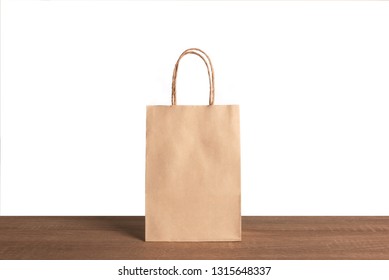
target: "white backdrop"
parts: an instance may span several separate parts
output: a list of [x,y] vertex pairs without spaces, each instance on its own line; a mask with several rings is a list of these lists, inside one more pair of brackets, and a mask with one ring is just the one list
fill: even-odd
[[[216,104],[241,104],[242,215],[389,215],[388,191],[389,179],[389,2],[213,2],[59,1],[2,1],[1,26],[1,189],[0,211],[1,215],[144,215],[145,125],[145,105],[169,104],[172,71],[179,54],[187,47],[200,47],[211,56],[216,72]],[[206,71],[201,60],[196,57],[186,57],[180,66],[177,99],[179,104],[208,104],[208,89]]]

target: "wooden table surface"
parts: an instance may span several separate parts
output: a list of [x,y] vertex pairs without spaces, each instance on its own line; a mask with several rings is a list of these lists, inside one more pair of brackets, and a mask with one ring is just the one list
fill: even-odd
[[22,217],[0,216],[0,259],[155,259],[305,259],[389,259],[389,217],[242,217],[242,242],[160,243],[154,243],[144,242],[144,217]]

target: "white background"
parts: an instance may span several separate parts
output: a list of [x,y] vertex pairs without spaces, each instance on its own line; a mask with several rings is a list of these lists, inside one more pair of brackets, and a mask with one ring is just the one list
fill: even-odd
[[[200,47],[211,56],[216,72],[216,104],[241,104],[242,215],[389,215],[388,191],[389,177],[389,2],[196,2],[74,1],[2,1],[1,26],[1,191],[0,210],[2,215],[144,215],[145,125],[145,106],[170,103],[171,77],[174,64],[182,51],[190,47]],[[204,64],[196,57],[186,57],[180,65],[177,99],[179,104],[208,104],[208,85]]]
[[[336,261],[330,260],[305,261],[301,260],[255,260],[164,260],[103,260],[99,261],[93,260],[74,261],[68,260],[43,261],[41,260],[31,261],[19,260],[2,260],[0,263],[0,278],[9,280],[23,279],[34,279],[51,280],[54,278],[59,280],[78,279],[93,279],[100,280],[113,279],[117,280],[122,279],[159,279],[178,278],[190,280],[211,279],[237,279],[237,276],[211,276],[212,272],[212,267],[255,267],[271,267],[269,274],[266,276],[239,275],[238,279],[264,279],[269,280],[294,279],[309,280],[313,279],[321,280],[336,279],[343,275],[347,275],[348,279],[358,280],[375,279],[388,279],[389,274],[388,261],[382,260],[368,261],[370,260],[358,261],[341,260]],[[124,267],[132,269],[138,268],[149,269],[170,269],[174,266],[180,271],[183,269],[202,269],[203,273],[202,276],[183,276],[179,277],[159,276],[118,276],[118,270]],[[208,273],[203,272],[207,269]]]

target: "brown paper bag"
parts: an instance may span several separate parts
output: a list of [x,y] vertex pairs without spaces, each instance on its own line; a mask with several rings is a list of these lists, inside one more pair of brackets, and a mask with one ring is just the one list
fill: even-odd
[[[147,106],[146,163],[146,241],[241,241],[240,186],[240,148],[239,105],[214,105],[214,77],[212,64],[208,56],[202,51],[198,49],[188,49],[181,54],[174,68],[172,87],[172,106]],[[209,106],[176,106],[176,82],[177,72],[180,59],[187,54],[194,54],[202,58],[208,69],[210,88]]]

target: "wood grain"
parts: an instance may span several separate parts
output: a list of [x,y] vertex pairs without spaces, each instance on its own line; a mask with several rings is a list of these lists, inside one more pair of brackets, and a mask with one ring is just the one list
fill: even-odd
[[144,242],[144,217],[21,217],[1,216],[0,221],[0,259],[66,259],[70,260],[79,259],[269,259],[299,259],[303,260],[312,259],[389,259],[389,217],[242,217],[243,242],[183,243],[156,243]]

